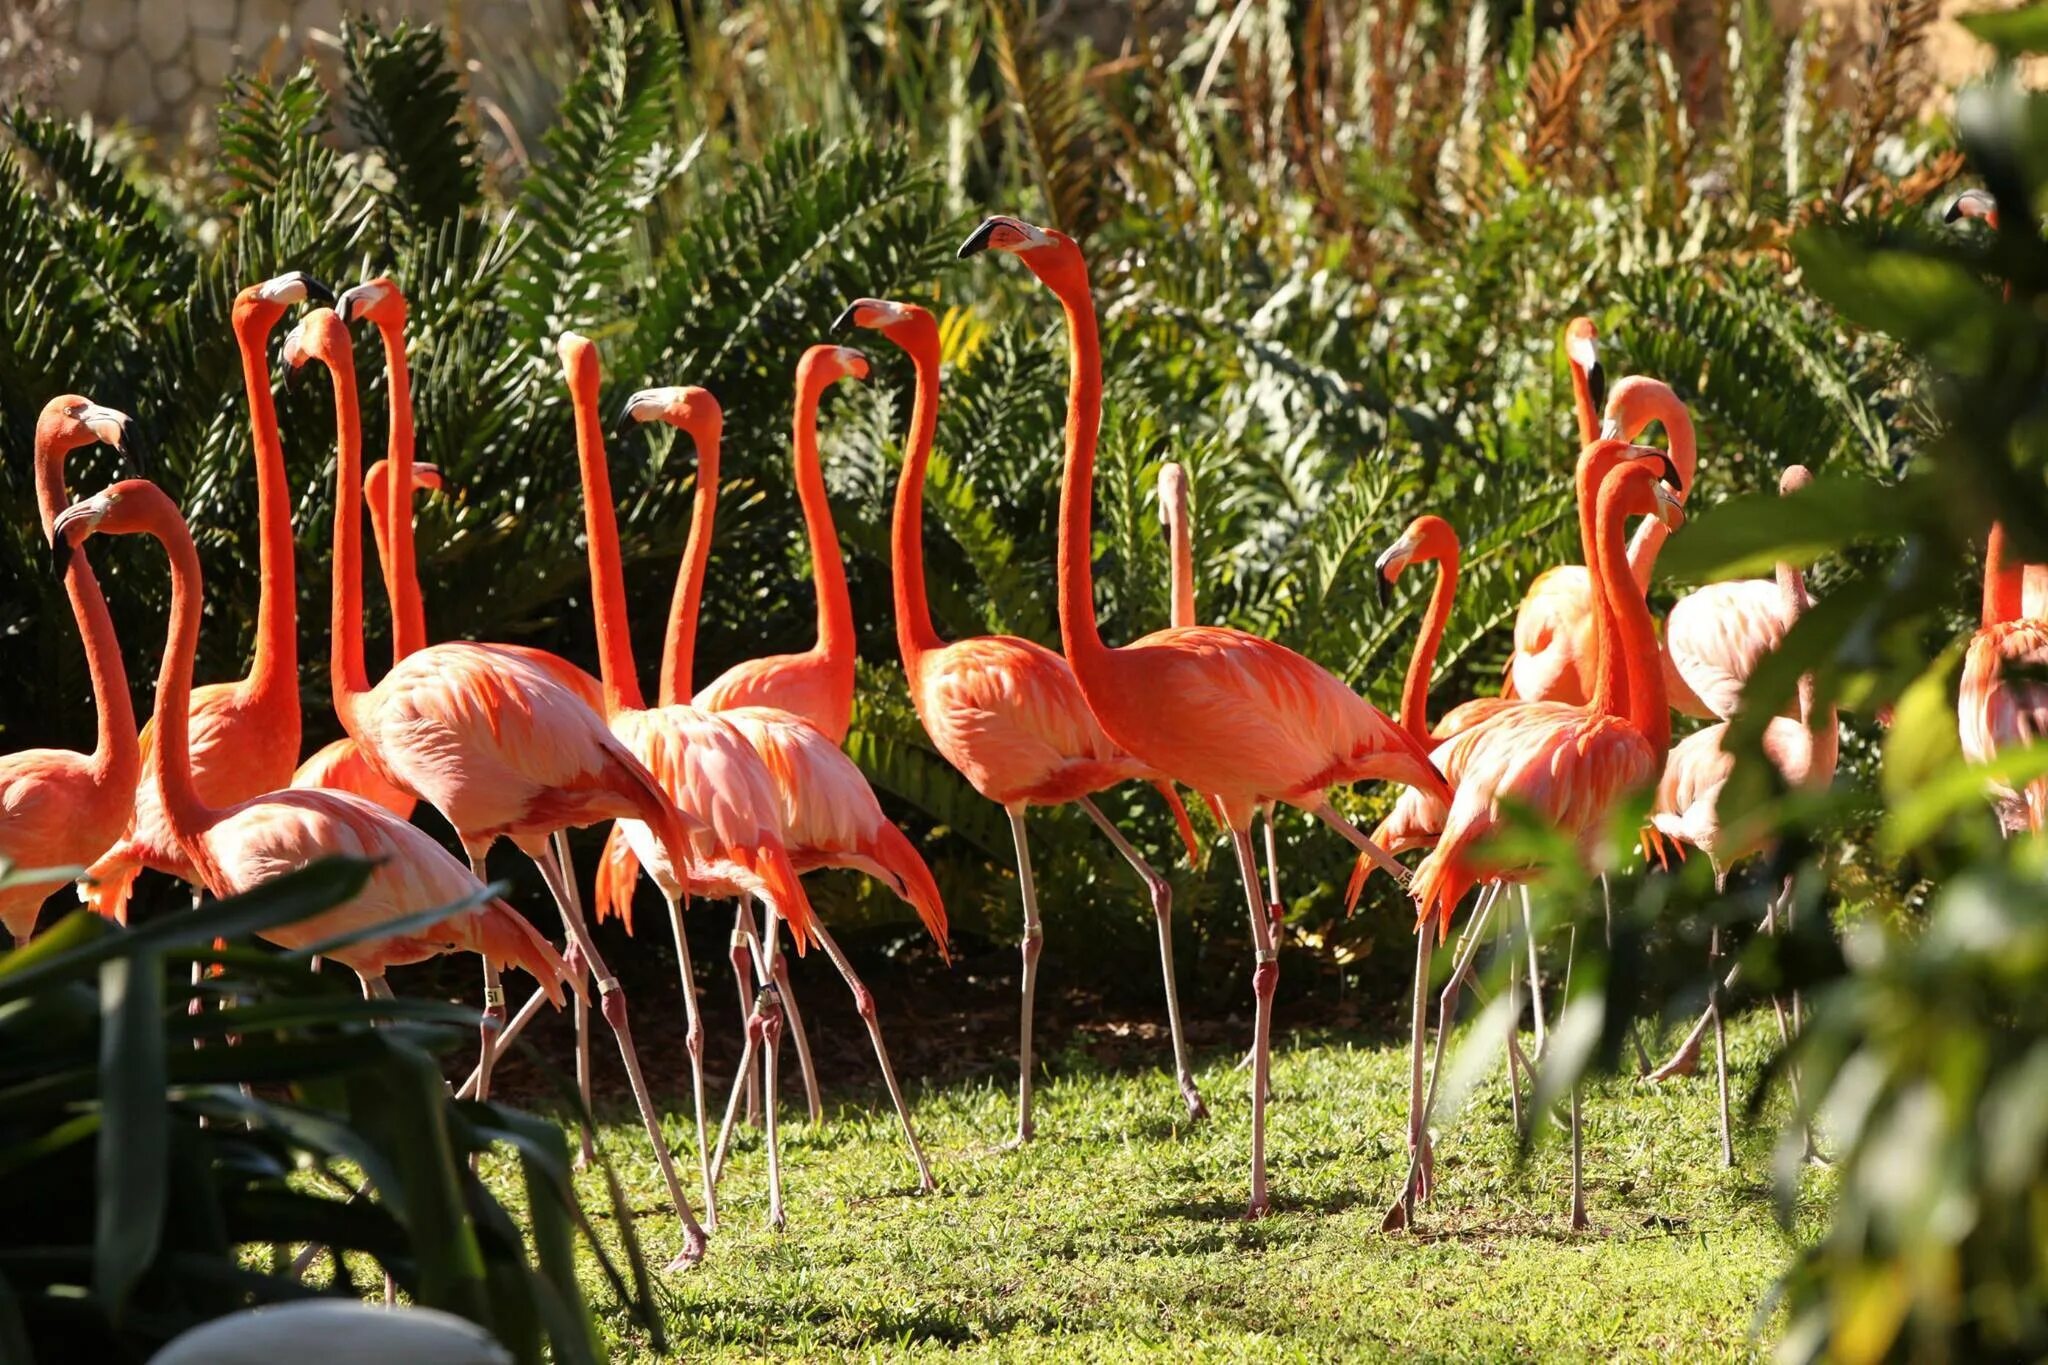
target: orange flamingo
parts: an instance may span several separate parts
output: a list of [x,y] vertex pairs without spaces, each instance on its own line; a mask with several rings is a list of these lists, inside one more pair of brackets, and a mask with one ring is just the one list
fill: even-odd
[[[194,690],[191,722],[192,766],[199,793],[208,805],[220,809],[289,785],[299,747],[300,731],[296,628],[296,587],[291,502],[268,367],[267,340],[288,307],[310,298],[332,302],[332,291],[303,272],[291,271],[240,291],[230,316],[249,404],[256,469],[259,528],[259,594],[254,651],[248,675],[237,683],[205,685]],[[150,784],[144,782],[135,793],[133,815],[122,837],[91,866],[87,899],[97,911],[125,921],[136,875],[146,867],[197,885],[199,881],[172,834]],[[154,724],[144,726],[140,739],[145,767],[154,744]]]
[[1147,889],[1158,929],[1177,1084],[1190,1118],[1203,1119],[1208,1114],[1188,1061],[1173,970],[1170,887],[1091,799],[1092,794],[1133,778],[1152,782],[1170,803],[1192,862],[1197,852],[1183,806],[1156,770],[1113,742],[1092,714],[1066,658],[1033,642],[1012,636],[973,636],[947,644],[936,632],[926,594],[922,539],[923,487],[936,433],[940,355],[937,325],[929,311],[915,304],[863,298],[852,301],[834,325],[876,329],[911,357],[917,386],[892,517],[892,573],[897,640],[914,706],[932,745],[982,796],[1004,806],[1015,847],[1023,914],[1018,1123],[1013,1144],[1029,1143],[1036,1129],[1032,1110],[1034,998],[1042,935],[1025,822],[1029,807],[1077,803],[1139,875]]
[[150,753],[148,777],[166,818],[203,886],[218,898],[240,893],[327,856],[348,856],[375,864],[363,889],[343,904],[300,921],[263,931],[261,937],[295,951],[441,906],[486,901],[431,925],[331,948],[327,954],[358,972],[366,996],[389,996],[385,970],[453,951],[477,952],[498,967],[513,966],[534,974],[550,997],[559,1001],[566,967],[541,935],[501,900],[489,899],[482,883],[427,835],[370,802],[345,792],[290,789],[263,794],[225,809],[208,806],[197,789],[189,749],[190,697],[202,592],[198,559],[188,528],[174,503],[151,482],[129,479],[65,510],[56,520],[58,558],[82,557],[81,543],[92,534],[148,534],[168,552],[172,581],[171,621],[158,684],[154,717],[158,742]]
[[[785,843],[798,872],[824,867],[852,868],[878,878],[910,904],[945,953],[947,929],[943,899],[928,867],[909,840],[886,818],[859,768],[807,716],[758,704],[719,711],[718,717],[736,727],[765,762],[781,811]],[[720,427],[715,400],[701,389],[655,388],[629,397],[620,421],[664,420],[693,430],[699,454],[695,503],[665,639],[664,706],[689,693],[705,570],[714,526],[718,485]],[[813,933],[853,993],[857,1010],[869,1034],[923,1190],[936,1189],[888,1054],[872,995],[823,923],[813,922]],[[865,358],[845,348],[819,345],[808,350],[799,365],[799,404],[815,407],[817,394],[842,374],[865,374]],[[627,913],[636,864],[629,849],[615,842],[599,874],[599,912]],[[779,955],[755,953],[762,984],[773,981],[802,1045],[802,1034]],[[734,1110],[730,1106],[714,1158],[712,1179],[717,1180]],[[806,1081],[814,1121],[822,1116],[807,1060]],[[745,1053],[734,1092],[751,1072]],[[827,524],[831,554],[837,555],[836,533]]]
[[[1959,688],[1958,721],[1963,754],[1973,763],[1989,763],[2005,750],[2030,743],[2048,732],[2048,685],[2008,674],[2009,670],[2028,671],[2048,664],[2048,619],[2023,615],[2025,566],[2008,561],[2004,526],[1994,522],[1987,541],[1981,624],[1967,645]],[[2001,782],[1989,788],[2004,833],[2040,832],[2048,822],[2048,778],[2036,778],[2017,791]]]
[[1096,621],[1092,579],[1092,492],[1102,393],[1101,360],[1095,312],[1083,256],[1070,236],[1000,215],[986,220],[959,249],[963,257],[992,249],[1016,255],[1060,300],[1068,323],[1071,363],[1059,548],[1060,618],[1066,655],[1086,704],[1112,742],[1157,772],[1218,800],[1232,833],[1250,913],[1256,960],[1251,1193],[1247,1216],[1260,1217],[1271,1207],[1263,1158],[1272,1007],[1279,969],[1248,833],[1255,811],[1264,802],[1285,801],[1316,814],[1403,878],[1406,870],[1343,819],[1328,802],[1329,787],[1362,780],[1388,780],[1426,788],[1448,799],[1449,791],[1421,743],[1319,666],[1272,641],[1223,627],[1169,627],[1118,649],[1104,644]]
[[[1594,572],[1602,601],[1596,650],[1602,662],[1591,703],[1585,707],[1542,701],[1508,709],[1440,745],[1434,756],[1456,790],[1442,836],[1417,870],[1413,888],[1420,908],[1419,935],[1427,939],[1432,922],[1441,938],[1463,896],[1482,880],[1496,884],[1475,908],[1441,1002],[1433,1077],[1420,1110],[1411,1116],[1409,1176],[1386,1221],[1389,1229],[1409,1224],[1428,1148],[1427,1125],[1457,992],[1472,964],[1500,886],[1529,878],[1535,869],[1501,867],[1486,857],[1485,844],[1506,825],[1505,807],[1527,808],[1541,825],[1571,834],[1588,855],[1615,800],[1655,781],[1669,745],[1670,711],[1655,658],[1655,636],[1644,597],[1635,591],[1622,541],[1627,516],[1652,513],[1674,526],[1682,520],[1682,504],[1659,476],[1670,467],[1662,452],[1620,447],[1631,456],[1606,474],[1596,506]],[[1576,1087],[1572,1105],[1572,1227],[1586,1227]]]
[[[1725,827],[1721,818],[1720,797],[1736,761],[1725,745],[1730,722],[1723,721],[1692,733],[1671,748],[1652,810],[1652,828],[1665,839],[1700,850],[1709,860],[1719,890],[1730,866],[1765,847],[1759,830]],[[1772,717],[1762,735],[1763,752],[1790,787],[1825,790],[1834,777],[1840,733],[1832,705],[1823,717],[1815,715],[1815,681],[1810,673],[1800,679],[1796,718]],[[1674,1057],[1649,1077],[1658,1080],[1692,1071],[1706,1029],[1715,1031],[1719,1116],[1724,1166],[1733,1164],[1724,1037],[1717,991],[1710,991],[1707,1008]],[[1773,584],[1780,597],[1780,613],[1788,629],[1810,605],[1802,573],[1790,563],[1779,562]],[[1786,496],[1808,485],[1812,477],[1806,467],[1794,465],[1783,472],[1779,488]],[[1773,931],[1789,904],[1790,881],[1766,914],[1766,931]],[[1711,930],[1710,960],[1719,960],[1719,926]]]
[[[585,1000],[584,967],[594,971],[603,1014],[617,1041],[635,1098],[683,1230],[683,1247],[671,1269],[700,1260],[707,1240],[682,1191],[632,1042],[625,993],[604,962],[584,923],[571,870],[557,836],[568,828],[619,818],[644,820],[666,855],[682,866],[688,839],[684,818],[650,773],[575,693],[519,653],[467,642],[425,646],[397,662],[373,688],[367,680],[362,632],[360,420],[348,327],[333,310],[310,312],[286,340],[283,360],[293,369],[315,358],[331,371],[341,431],[338,456],[330,663],[333,704],[344,727],[385,780],[437,808],[453,827],[480,881],[484,857],[497,838],[508,838],[536,864],[557,904],[572,948],[577,999]],[[476,1092],[486,1097],[503,997],[495,969],[486,958],[486,1018]],[[410,469],[394,462],[393,480],[409,485]]]
[[[343,736],[326,744],[297,767],[289,786],[349,791],[375,802],[402,819],[410,819],[416,805],[412,796],[382,779],[351,737]],[[365,475],[365,497],[380,563],[387,563],[390,556],[386,494],[389,486],[389,460],[378,460]],[[409,601],[392,599],[394,659],[401,658],[424,643],[424,626],[416,590]],[[442,485],[437,467],[421,462],[413,467],[414,489],[437,489]]]
[[[92,753],[36,748],[0,757],[0,862],[20,868],[85,866],[106,851],[129,823],[141,771],[140,750],[122,655],[104,599],[90,566],[79,556],[64,582],[84,646],[95,701],[96,737]],[[44,535],[51,538],[56,519],[69,503],[62,466],[71,451],[100,441],[127,451],[130,417],[75,394],[52,398],[40,413],[34,440],[34,479]],[[18,884],[0,892],[0,920],[18,945],[28,942],[45,899],[65,882],[61,879]]]

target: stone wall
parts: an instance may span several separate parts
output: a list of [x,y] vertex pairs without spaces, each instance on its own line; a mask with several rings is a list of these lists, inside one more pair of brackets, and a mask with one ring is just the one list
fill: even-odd
[[69,112],[129,123],[164,135],[183,136],[210,117],[224,78],[234,71],[287,71],[306,58],[332,70],[338,64],[337,39],[343,12],[370,14],[389,23],[403,17],[442,24],[452,35],[457,51],[507,51],[562,39],[567,34],[571,0],[380,0],[344,4],[342,0],[56,0],[38,7],[45,49],[67,56],[48,76],[50,102]]

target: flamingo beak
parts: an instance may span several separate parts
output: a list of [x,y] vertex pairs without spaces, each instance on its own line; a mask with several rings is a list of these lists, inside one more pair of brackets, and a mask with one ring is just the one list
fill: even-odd
[[1603,419],[1598,434],[1600,440],[1622,440],[1626,439],[1619,419],[1611,416]]
[[670,391],[662,388],[647,388],[635,392],[628,397],[614,422],[614,433],[622,435],[628,433],[637,426],[657,418],[666,406]]
[[437,465],[429,462],[415,461],[412,468],[414,488],[440,491],[444,485],[441,471]]
[[857,300],[848,304],[838,316],[833,323],[830,330],[837,332],[847,330],[857,326],[856,313],[863,306],[864,300]]
[[1593,411],[1602,411],[1606,403],[1607,385],[1603,368],[1596,359],[1586,370]]
[[991,239],[1003,220],[991,216],[977,227],[957,250],[957,259],[966,259],[989,249]]
[[[54,568],[58,577],[62,582],[75,553],[82,553],[80,542],[97,526],[111,506],[111,501],[105,492],[67,507],[55,517],[51,530],[51,545]],[[74,536],[73,527],[81,527]]]
[[1676,493],[1662,481],[1652,486],[1656,499],[1656,516],[1668,529],[1675,530],[1684,525],[1685,517],[1683,506]]
[[1409,540],[1405,536],[1380,555],[1375,562],[1375,589],[1379,606],[1384,609],[1391,600],[1393,580],[1407,564],[1412,551]]

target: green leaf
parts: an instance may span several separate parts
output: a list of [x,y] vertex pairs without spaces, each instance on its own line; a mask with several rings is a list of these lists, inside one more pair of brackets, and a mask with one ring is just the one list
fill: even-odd
[[1675,534],[1657,563],[1660,582],[1693,583],[1770,574],[1780,560],[1803,566],[1828,552],[1860,540],[1902,534],[1917,525],[1926,512],[1925,492],[1917,483],[1885,484],[1872,479],[1825,477],[1790,497],[1762,491],[1737,495],[1711,507]]
[[[1886,801],[1895,811],[1911,806],[1917,794],[1961,763],[1956,710],[1949,681],[1960,661],[1964,646],[1960,641],[1944,651],[1900,695],[1885,742],[1881,780]],[[1887,842],[1898,849],[1912,827],[1888,824]]]
[[2029,54],[2048,52],[2048,5],[2035,3],[2007,10],[1977,12],[1958,15],[1956,21],[1978,39],[1995,47],[2001,58],[2008,60]]
[[482,187],[475,142],[462,118],[462,92],[447,61],[446,42],[440,30],[401,23],[387,33],[368,20],[344,18],[342,31],[350,120],[381,156],[393,182],[389,196],[410,232],[432,234],[480,203]]
[[103,1016],[100,1080],[102,1122],[98,1136],[97,1171],[98,1195],[95,1224],[93,1282],[95,1292],[119,1318],[134,1286],[146,1274],[160,1244],[167,1201],[166,1179],[168,1132],[163,1022],[162,958],[154,952],[139,950],[103,963],[99,971]]

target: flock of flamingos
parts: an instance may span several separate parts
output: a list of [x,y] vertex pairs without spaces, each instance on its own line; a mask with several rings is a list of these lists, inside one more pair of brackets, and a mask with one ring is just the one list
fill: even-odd
[[[632,657],[593,343],[566,333],[557,347],[574,408],[600,675],[531,647],[426,639],[410,504],[439,474],[415,460],[402,292],[380,277],[339,295],[295,271],[242,290],[231,314],[252,418],[260,519],[261,594],[254,658],[243,680],[193,687],[203,590],[194,545],[176,504],[152,482],[131,478],[74,503],[63,482],[66,454],[97,441],[127,449],[132,419],[75,394],[50,400],[35,433],[40,512],[84,640],[99,721],[94,752],[30,751],[0,759],[0,858],[26,868],[89,868],[79,890],[100,913],[123,918],[136,874],[147,868],[224,897],[330,854],[374,860],[367,886],[350,903],[265,936],[290,948],[401,920],[404,928],[335,951],[371,996],[387,994],[386,970],[448,952],[476,952],[485,964],[481,1060],[460,1093],[488,1096],[496,1053],[547,1003],[574,1002],[579,1080],[588,1096],[591,992],[617,1046],[683,1232],[679,1266],[701,1258],[734,1112],[764,1089],[772,1222],[784,1223],[774,1101],[782,1033],[793,1032],[813,1115],[817,1088],[779,947],[780,929],[829,955],[856,997],[923,1188],[934,1186],[867,990],[808,902],[799,876],[812,867],[857,867],[909,902],[943,950],[946,915],[930,871],[842,751],[855,688],[853,621],[816,443],[817,403],[835,380],[867,374],[859,351],[814,345],[797,368],[794,463],[819,592],[816,647],[742,664],[696,690],[692,652],[717,496],[721,409],[701,387],[646,388],[628,398],[620,425],[663,421],[689,435],[698,459],[693,512],[652,705]],[[1477,896],[1439,1004],[1435,1076],[1449,1020],[1489,919],[1538,869],[1489,862],[1486,841],[1519,806],[1590,848],[1617,800],[1653,788],[1655,837],[1701,849],[1720,873],[1756,848],[1723,837],[1715,809],[1733,760],[1721,745],[1748,675],[1809,603],[1800,573],[1708,586],[1679,601],[1658,632],[1645,599],[1653,564],[1693,484],[1696,446],[1685,406],[1665,382],[1634,375],[1606,389],[1589,320],[1567,329],[1579,442],[1576,485],[1585,563],[1550,569],[1527,590],[1503,695],[1466,702],[1430,724],[1427,688],[1458,583],[1459,538],[1443,518],[1419,516],[1376,563],[1382,588],[1418,562],[1437,575],[1395,720],[1312,661],[1261,636],[1196,622],[1185,479],[1169,465],[1160,484],[1174,556],[1172,624],[1123,647],[1103,641],[1094,611],[1090,560],[1093,465],[1103,392],[1096,317],[1082,252],[1066,235],[1002,215],[983,222],[958,253],[1015,255],[1063,306],[1072,354],[1057,562],[1063,654],[1017,637],[940,638],[925,601],[921,495],[940,400],[940,341],[932,315],[916,304],[859,298],[838,322],[880,333],[910,355],[917,383],[891,532],[896,632],[911,696],[935,747],[1011,821],[1024,921],[1017,1142],[1032,1138],[1032,1001],[1041,934],[1025,824],[1029,807],[1077,802],[1144,880],[1157,918],[1178,1089],[1191,1117],[1207,1113],[1187,1057],[1174,985],[1168,888],[1090,796],[1133,778],[1157,785],[1196,848],[1175,784],[1199,794],[1231,833],[1254,944],[1250,1216],[1268,1210],[1265,1132],[1278,896],[1261,885],[1251,828],[1279,802],[1311,812],[1361,851],[1352,894],[1375,866],[1400,880],[1418,905],[1408,1175],[1386,1221],[1404,1227],[1432,1180],[1424,1043],[1432,952],[1468,894]],[[331,378],[338,419],[330,664],[333,707],[347,735],[295,768],[300,731],[292,520],[267,358],[269,339],[291,306],[314,300],[282,346],[290,371],[317,360]],[[680,960],[705,1221],[696,1220],[632,1042],[625,994],[591,937],[564,831],[614,821],[596,883],[596,915],[627,918],[640,869],[660,888]],[[1965,746],[1979,759],[2048,721],[2042,690],[1999,679],[2006,658],[2048,658],[2048,571],[2005,564],[1996,531],[1960,709]],[[141,534],[157,539],[170,559],[171,616],[152,718],[138,736],[119,644],[84,548],[90,535]],[[708,1130],[699,1006],[682,916],[688,897],[738,899],[732,956],[747,1042],[715,1151]],[[1826,786],[1836,765],[1837,717],[1818,713],[1809,677],[1792,711],[1769,722],[1765,749],[1788,783]],[[566,937],[561,950],[485,887],[484,858],[501,837],[534,860],[554,898]],[[378,329],[390,384],[389,457],[365,473],[350,323]],[[373,684],[363,652],[361,505],[367,499],[394,624],[392,666]],[[1364,779],[1404,785],[1392,814],[1368,837],[1335,811],[1327,792]],[[20,943],[61,879],[0,892],[0,915]],[[423,800],[456,830],[467,865],[409,822]],[[1999,797],[2007,824],[2040,827],[2045,787]],[[1691,1070],[1719,1012],[1708,1009],[1660,1075]],[[1575,1095],[1570,1104],[1573,1226],[1586,1226]],[[533,974],[540,986],[508,1019],[501,969]],[[1672,709],[1717,722],[1672,744]],[[1518,1118],[1523,1057],[1515,1021],[1507,1050]],[[1545,1020],[1532,946],[1529,971],[1538,1054]],[[1720,1061],[1723,1160],[1729,1159],[1725,1056]],[[1667,448],[1630,444],[1658,423]],[[421,912],[468,905],[428,928]],[[1412,874],[1393,854],[1428,850]],[[1967,194],[1950,217],[1988,207]]]

